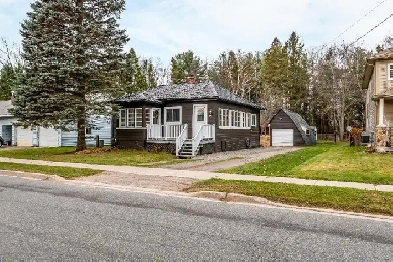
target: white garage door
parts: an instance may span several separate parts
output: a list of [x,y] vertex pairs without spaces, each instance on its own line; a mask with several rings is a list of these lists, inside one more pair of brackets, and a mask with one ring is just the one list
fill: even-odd
[[273,129],[272,132],[272,146],[293,146],[293,129]]
[[52,128],[48,128],[48,129],[41,127],[39,127],[38,135],[39,143],[39,147],[55,147],[59,146],[59,132],[56,130]]
[[16,136],[17,147],[18,146],[33,146],[33,133],[30,127],[29,126],[26,130],[22,127],[17,127]]

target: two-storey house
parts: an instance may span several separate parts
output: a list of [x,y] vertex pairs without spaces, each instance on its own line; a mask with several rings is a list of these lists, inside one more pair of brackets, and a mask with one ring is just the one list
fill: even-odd
[[386,151],[386,146],[392,146],[392,135],[390,130],[393,126],[393,48],[391,48],[378,53],[367,60],[363,82],[363,88],[367,89],[366,108],[366,131],[370,132],[374,134],[376,149],[378,151]]

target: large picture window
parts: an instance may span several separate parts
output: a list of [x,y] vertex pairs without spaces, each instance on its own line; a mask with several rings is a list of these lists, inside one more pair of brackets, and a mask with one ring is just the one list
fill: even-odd
[[251,127],[256,125],[256,115],[254,114],[244,112],[235,110],[224,109],[220,108],[219,111],[219,128],[224,129],[250,129]]
[[139,128],[143,126],[142,120],[143,116],[142,112],[142,108],[132,108],[128,109],[124,109],[120,110],[120,120],[119,127],[124,128]]
[[166,123],[173,124],[181,124],[181,107],[171,107],[169,108],[165,108],[165,115]]

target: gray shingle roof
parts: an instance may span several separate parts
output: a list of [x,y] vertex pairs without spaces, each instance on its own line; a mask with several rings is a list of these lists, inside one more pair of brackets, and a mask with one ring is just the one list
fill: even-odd
[[9,101],[0,101],[0,117],[8,116],[12,116],[7,110],[12,108],[12,105],[10,99]]
[[312,130],[315,130],[315,127],[310,126],[304,119],[304,118],[297,113],[284,109],[282,109],[291,119],[296,126],[297,128],[300,132],[304,141],[305,141],[306,145],[312,145],[316,143],[316,141],[315,134],[311,133],[310,134],[311,135],[306,135],[306,130],[310,128],[310,132],[312,132]]
[[158,86],[158,87],[143,91],[134,94],[128,95],[123,96],[118,102],[148,102],[155,103],[159,104],[165,101],[176,100],[183,100],[206,99],[214,99],[231,103],[238,104],[254,108],[261,108],[261,106],[238,96],[226,89],[218,86],[210,82],[206,82],[202,83],[188,84],[168,85]]

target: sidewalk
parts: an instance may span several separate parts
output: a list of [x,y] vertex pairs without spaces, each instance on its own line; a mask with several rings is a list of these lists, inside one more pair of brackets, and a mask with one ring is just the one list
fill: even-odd
[[0,162],[28,164],[51,166],[56,166],[80,168],[86,168],[105,171],[114,172],[137,175],[165,177],[169,177],[188,178],[200,180],[205,180],[213,178],[229,180],[257,181],[279,183],[285,183],[303,185],[325,186],[338,187],[372,190],[388,192],[393,192],[393,185],[378,185],[350,182],[329,181],[317,180],[310,180],[294,178],[282,177],[253,176],[249,175],[224,174],[202,171],[179,170],[159,168],[149,168],[125,166],[98,165],[78,163],[58,162],[54,162],[38,160],[27,160],[23,159],[1,158],[0,156]]

